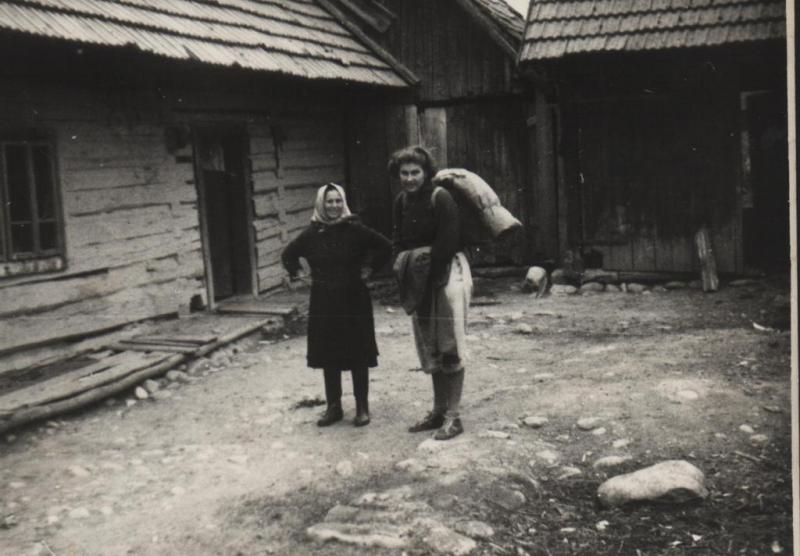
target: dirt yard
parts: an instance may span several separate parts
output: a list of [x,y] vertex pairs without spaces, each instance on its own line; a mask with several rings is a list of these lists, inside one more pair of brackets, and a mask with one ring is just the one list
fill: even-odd
[[[511,555],[792,554],[788,285],[773,278],[707,295],[693,289],[535,298],[519,292],[509,280],[479,283],[481,293],[494,293],[500,304],[472,307],[469,330],[472,349],[465,385],[463,416],[466,433],[451,442],[434,442],[425,433],[412,435],[405,428],[428,411],[431,397],[428,377],[417,372],[409,321],[399,308],[375,303],[381,366],[371,374],[372,425],[353,428],[349,377],[344,377],[346,420],[325,430],[315,426],[322,389],[321,375],[304,367],[305,338],[249,339],[195,367],[185,380],[163,381],[157,399],[135,400],[133,393],[74,415],[14,432],[0,443],[0,553],[11,555],[92,555],[429,554],[434,553]],[[685,459],[704,471],[708,498],[686,504],[646,504],[607,510],[596,502],[597,487],[608,477],[670,459]],[[608,455],[622,456],[613,467],[595,467],[596,461]],[[524,417],[546,417],[539,429],[522,424]],[[585,417],[597,417],[595,426],[583,431],[576,423]],[[322,540],[334,534],[347,540]]]

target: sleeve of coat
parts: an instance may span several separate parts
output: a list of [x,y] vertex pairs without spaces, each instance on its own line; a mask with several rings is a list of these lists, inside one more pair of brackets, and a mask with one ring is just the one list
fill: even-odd
[[299,258],[304,256],[306,239],[308,235],[308,229],[306,229],[289,243],[284,249],[281,255],[281,261],[283,266],[287,271],[291,278],[295,278],[301,268]]
[[446,284],[448,278],[446,274],[449,268],[449,264],[460,248],[460,212],[455,200],[446,189],[438,188],[434,194],[433,203],[434,215],[436,223],[436,236],[431,251],[431,282],[439,287]]
[[393,245],[391,241],[381,234],[371,228],[362,225],[360,226],[363,245],[366,251],[371,254],[371,267],[374,272],[380,270],[391,258],[393,251]]

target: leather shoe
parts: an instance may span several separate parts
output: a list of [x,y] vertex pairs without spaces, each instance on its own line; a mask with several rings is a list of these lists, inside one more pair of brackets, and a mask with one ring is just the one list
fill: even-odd
[[408,429],[409,432],[414,433],[441,428],[444,423],[444,416],[433,412],[429,412],[424,419],[415,424]]
[[460,418],[447,418],[441,428],[435,433],[434,438],[436,440],[447,440],[459,435],[459,434],[463,433],[463,427]]
[[356,427],[360,427],[368,425],[370,422],[370,416],[368,412],[362,412],[357,414],[353,420],[353,425]]
[[325,427],[333,424],[343,419],[343,411],[341,406],[329,406],[317,422],[317,426],[321,427]]

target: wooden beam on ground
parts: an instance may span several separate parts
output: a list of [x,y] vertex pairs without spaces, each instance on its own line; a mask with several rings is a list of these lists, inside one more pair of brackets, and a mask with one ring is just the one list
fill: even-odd
[[158,344],[132,343],[125,341],[109,346],[113,349],[119,351],[155,352],[183,353],[192,354],[197,350],[198,346],[182,346]]
[[266,315],[283,316],[288,316],[296,312],[297,308],[293,306],[273,305],[269,305],[262,303],[242,303],[220,304],[217,309],[219,313],[242,314]]
[[217,339],[217,335],[179,335],[165,334],[163,335],[150,335],[140,336],[125,341],[139,341],[153,343],[158,343],[159,341],[163,341],[172,343],[193,344],[198,344],[200,345],[212,342]]
[[106,358],[99,362],[91,364],[7,394],[0,397],[0,418],[10,415],[24,408],[43,405],[63,399],[72,397],[80,393],[113,381],[138,370],[157,364],[167,358],[169,354],[149,355],[131,352],[124,352]]
[[[92,388],[74,396],[46,404],[22,408],[7,416],[0,416],[0,433],[36,420],[45,419],[77,409],[129,389],[145,380],[162,374],[189,359],[187,354],[175,354],[163,359],[155,359],[156,363],[140,370],[136,370],[116,381]],[[266,319],[258,319],[221,336],[216,341],[197,348],[195,356],[201,357],[222,346],[237,340],[274,321],[274,317]],[[122,358],[131,354],[117,354]]]
[[713,251],[709,233],[707,228],[703,227],[695,234],[695,241],[698,257],[700,262],[702,287],[704,292],[713,292],[719,290],[719,282],[716,261]]

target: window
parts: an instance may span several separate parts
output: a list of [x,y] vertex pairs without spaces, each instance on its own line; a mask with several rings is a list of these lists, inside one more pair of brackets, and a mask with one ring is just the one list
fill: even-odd
[[[0,219],[0,263],[52,257],[63,254],[63,234],[55,171],[54,150],[47,141],[1,140],[0,145]],[[30,271],[36,271],[31,265],[24,265]],[[11,270],[11,274],[18,273]]]

